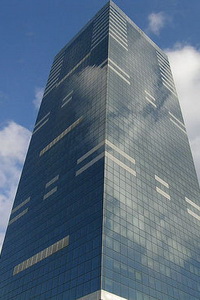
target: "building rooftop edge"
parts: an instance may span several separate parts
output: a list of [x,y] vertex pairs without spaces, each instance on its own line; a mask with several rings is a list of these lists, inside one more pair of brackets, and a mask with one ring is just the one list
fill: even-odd
[[110,0],[91,18],[84,26],[83,26],[81,30],[77,32],[73,38],[55,55],[54,59],[55,59],[72,44],[75,39],[86,29],[103,10],[107,7],[111,5],[128,21],[139,33],[143,35],[146,40],[154,47],[161,52],[162,52],[163,55],[167,57],[166,53],[153,41],[147,36],[145,32],[136,25],[121,9],[116,5],[114,1]]

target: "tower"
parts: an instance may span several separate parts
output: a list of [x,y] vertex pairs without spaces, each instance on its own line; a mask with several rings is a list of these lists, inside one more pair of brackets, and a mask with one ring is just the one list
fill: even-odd
[[185,128],[167,57],[111,0],[95,16],[56,56],[52,66],[35,126],[11,215],[2,252],[0,273],[1,300],[10,300],[49,299],[56,300],[113,300],[198,300],[200,293],[199,227],[200,223],[200,192]]

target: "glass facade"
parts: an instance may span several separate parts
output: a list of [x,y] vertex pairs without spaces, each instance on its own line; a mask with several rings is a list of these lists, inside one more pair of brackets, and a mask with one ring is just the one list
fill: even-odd
[[10,300],[49,299],[56,300],[123,300],[200,300],[200,233],[200,192],[186,131],[167,57],[111,0],[95,16],[56,56],[52,66],[35,126],[9,222],[1,257],[0,280],[1,300]]

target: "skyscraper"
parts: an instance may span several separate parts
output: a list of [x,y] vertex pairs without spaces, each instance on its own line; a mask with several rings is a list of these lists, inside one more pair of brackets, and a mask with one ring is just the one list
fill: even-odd
[[52,66],[35,126],[12,211],[2,252],[0,274],[0,300],[29,300],[33,299],[64,300],[196,300],[200,300],[200,233],[200,192],[185,128],[168,60],[165,54],[111,1],[102,8],[95,16],[56,56]]

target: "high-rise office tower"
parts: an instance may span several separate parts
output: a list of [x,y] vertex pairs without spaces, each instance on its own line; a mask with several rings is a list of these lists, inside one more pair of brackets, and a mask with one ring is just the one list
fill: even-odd
[[10,219],[1,257],[1,292],[0,300],[29,300],[33,299],[64,300],[196,300],[200,300],[200,192],[185,128],[167,57],[113,2],[109,2],[95,16],[56,56],[52,66],[41,106],[38,115]]

